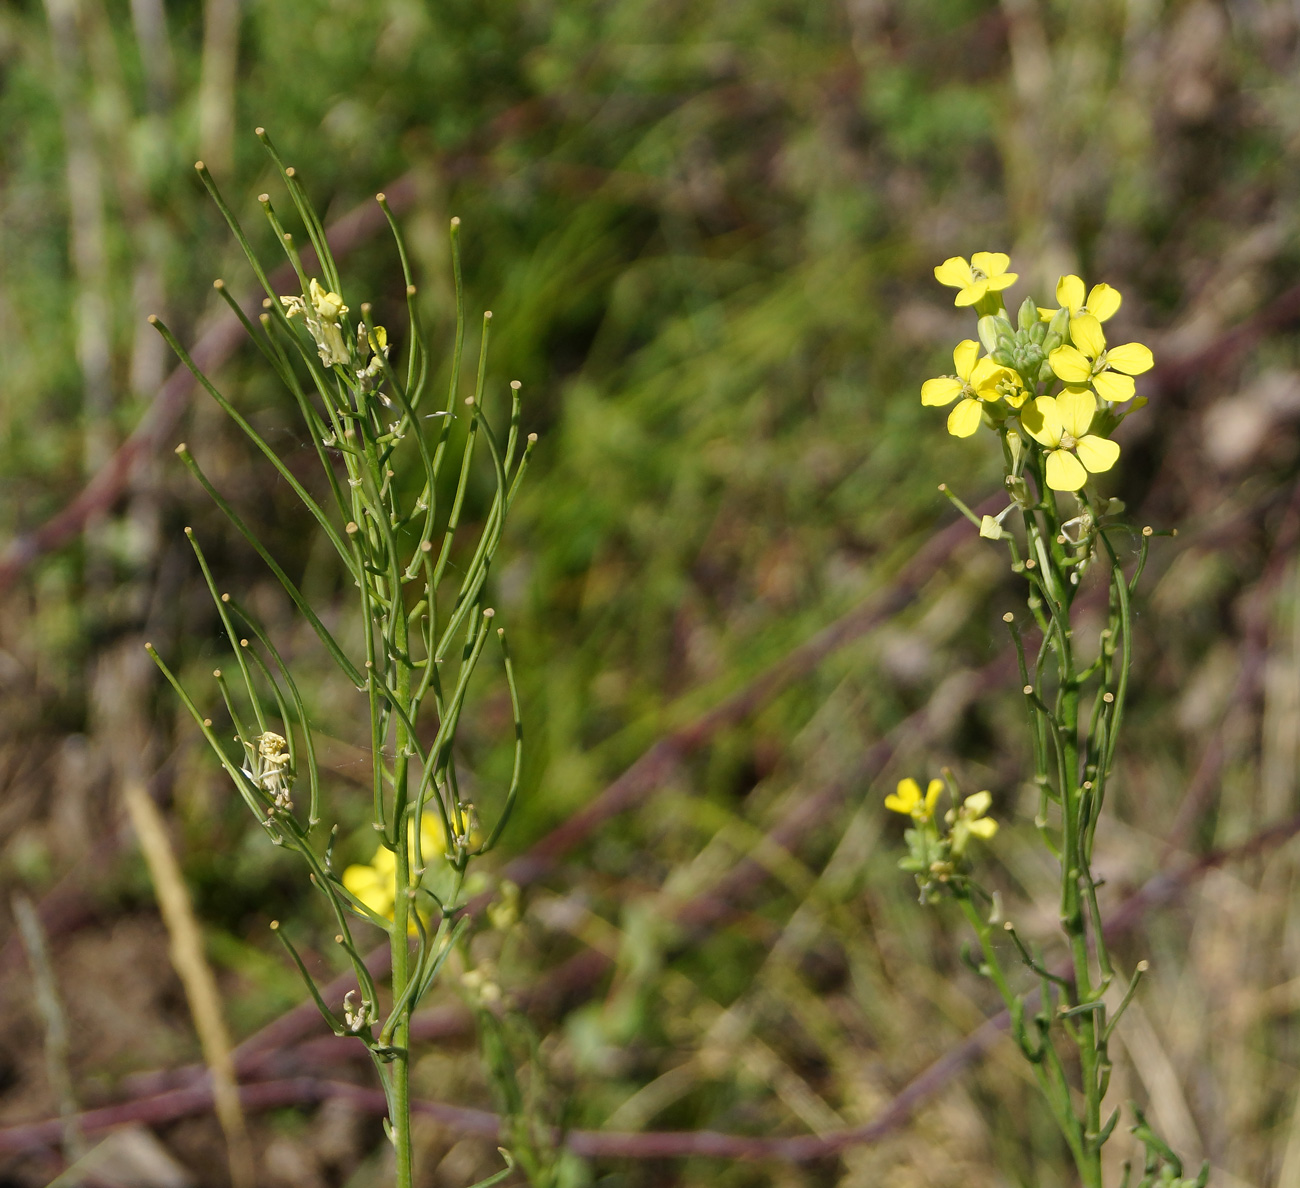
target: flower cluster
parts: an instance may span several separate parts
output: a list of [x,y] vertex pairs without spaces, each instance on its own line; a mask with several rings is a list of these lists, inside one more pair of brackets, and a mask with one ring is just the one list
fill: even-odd
[[991,793],[985,790],[966,797],[955,807],[944,814],[941,828],[935,813],[937,802],[945,787],[944,780],[931,779],[923,794],[916,779],[906,778],[899,781],[895,792],[886,796],[884,803],[889,810],[911,817],[914,827],[904,832],[909,854],[899,862],[899,868],[915,873],[923,902],[934,899],[939,887],[960,877],[967,848],[972,837],[988,840],[997,833],[998,822],[987,815],[992,803]]
[[963,340],[954,351],[954,374],[927,380],[920,391],[923,405],[943,407],[956,401],[946,425],[953,436],[969,437],[983,424],[1003,435],[1014,463],[1013,480],[1019,481],[1026,461],[1041,469],[1040,481],[1054,491],[1078,492],[1092,476],[1112,469],[1121,450],[1110,436],[1123,417],[1145,404],[1133,380],[1153,367],[1152,351],[1137,341],[1109,346],[1102,324],[1121,307],[1121,293],[1103,282],[1087,290],[1079,276],[1061,276],[1056,288],[1057,308],[1040,307],[1028,296],[1019,307],[1015,326],[1006,313],[1002,293],[1018,280],[1005,253],[978,252],[969,259],[951,257],[933,271],[942,284],[958,289],[955,305],[976,309],[978,339]]
[[259,736],[256,751],[248,753],[248,760],[243,770],[248,779],[272,797],[274,808],[287,812],[293,810],[290,796],[294,775],[291,756],[286,739],[277,733],[268,731]]
[[[309,333],[316,344],[319,357],[326,366],[349,366],[352,358],[343,332],[348,325],[343,316],[350,310],[337,292],[329,291],[314,277],[309,282],[307,293],[302,296],[290,295],[279,297],[288,318],[302,317]],[[377,325],[368,331],[364,321],[356,327],[357,381],[364,391],[376,386],[383,372],[383,365],[389,350],[386,329]],[[367,364],[366,359],[373,349],[374,353]],[[363,316],[368,306],[362,305]]]

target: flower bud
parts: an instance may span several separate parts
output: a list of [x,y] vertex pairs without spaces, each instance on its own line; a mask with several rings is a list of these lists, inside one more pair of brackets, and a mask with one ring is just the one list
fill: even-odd
[[991,353],[999,347],[998,323],[999,319],[989,314],[978,319],[977,331],[979,339],[986,351]]
[[1048,325],[1049,333],[1057,336],[1059,340],[1063,341],[1069,328],[1070,312],[1068,308],[1062,307],[1056,311]]
[[1026,331],[1038,323],[1039,319],[1036,303],[1032,297],[1026,297],[1019,308],[1017,317],[1019,328]]
[[1013,357],[1010,351],[1004,347],[998,347],[1000,348],[990,353],[990,357],[997,363],[1003,366],[1010,367],[1014,367]]
[[1055,373],[1053,372],[1049,362],[1045,360],[1041,364],[1038,373],[1038,378],[1040,382],[1049,383],[1055,378]]
[[1040,345],[1043,343],[1047,334],[1048,328],[1046,322],[1038,321],[1029,331],[1030,337],[1032,341]]

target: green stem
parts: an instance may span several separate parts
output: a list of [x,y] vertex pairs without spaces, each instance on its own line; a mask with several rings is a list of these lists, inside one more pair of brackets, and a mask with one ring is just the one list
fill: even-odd
[[[1075,1112],[1063,1068],[1048,1035],[1041,1035],[1041,1058],[1030,1061],[1037,1082],[1082,1174],[1087,1152],[1085,1137]],[[1011,1015],[1013,1034],[1028,1056],[1024,1019],[1025,1001],[1010,988],[992,939],[992,927],[975,906],[968,893],[957,892],[956,897],[967,920],[977,934],[984,959],[984,970],[997,989]],[[1049,1000],[1044,998],[1044,1009],[1048,1008]]]
[[[1063,553],[1050,537],[1051,547],[1043,548],[1040,536],[1039,556],[1050,573],[1048,591],[1055,604],[1051,609],[1057,627],[1058,691],[1056,717],[1059,738],[1062,818],[1061,924],[1068,937],[1075,980],[1075,1005],[1086,1005],[1096,1000],[1090,961],[1087,923],[1082,888],[1090,883],[1083,844],[1085,790],[1081,786],[1079,755],[1079,684],[1073,651],[1073,635],[1070,625],[1070,590]],[[1095,1011],[1085,1011],[1077,1017],[1076,1045],[1078,1049],[1084,1101],[1083,1134],[1094,1138],[1074,1153],[1084,1188],[1102,1188],[1100,1148],[1094,1137],[1101,1132],[1101,1064]],[[1048,530],[1056,530],[1054,501],[1049,499]]]

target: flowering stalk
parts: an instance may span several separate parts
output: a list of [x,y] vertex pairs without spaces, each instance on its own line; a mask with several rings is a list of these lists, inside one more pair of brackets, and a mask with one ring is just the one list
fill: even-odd
[[[951,773],[945,773],[955,800],[940,829],[934,809],[945,782],[934,780],[924,797],[915,781],[905,779],[885,804],[913,818],[902,867],[915,873],[925,903],[951,893],[976,933],[981,951],[973,966],[996,986],[1010,1013],[1012,1031],[1060,1128],[1085,1188],[1103,1188],[1101,1151],[1118,1121],[1119,1109],[1102,1116],[1110,1074],[1109,1040],[1146,967],[1139,963],[1117,1008],[1110,1012],[1103,997],[1119,975],[1106,945],[1093,865],[1094,844],[1122,725],[1132,657],[1131,602],[1154,532],[1149,526],[1138,532],[1122,520],[1123,505],[1098,493],[1094,478],[1114,467],[1121,449],[1111,436],[1123,418],[1144,406],[1133,379],[1153,366],[1152,352],[1139,342],[1109,346],[1102,326],[1122,304],[1119,292],[1104,283],[1087,290],[1078,276],[1060,278],[1055,309],[1024,299],[1012,324],[1002,296],[1018,279],[1004,253],[976,253],[969,262],[955,256],[934,269],[938,281],[959,290],[954,304],[975,310],[977,338],[960,342],[954,353],[954,374],[927,380],[920,392],[923,405],[952,406],[947,427],[953,436],[969,437],[985,426],[999,438],[1009,503],[1000,514],[977,517],[944,486],[942,490],[986,538],[1005,543],[1012,571],[1026,582],[1029,625],[1040,637],[1034,649],[1014,614],[1004,615],[1016,649],[1039,797],[1035,824],[1060,869],[1059,918],[1068,955],[1068,976],[1052,969],[1020,939],[1012,922],[1001,919],[1001,904],[975,883],[965,851],[969,837],[992,838],[997,826],[986,814],[993,801],[989,791],[959,799]],[[1083,576],[1098,571],[1107,593],[1108,619],[1095,655],[1079,655],[1075,608]],[[1140,1185],[1205,1185],[1208,1164],[1195,1180],[1182,1180],[1182,1164],[1137,1112],[1133,1129],[1147,1152]],[[1122,562],[1131,538],[1138,545],[1130,573]],[[1030,979],[1009,973],[1009,960],[1024,967]]]
[[[327,830],[311,722],[297,682],[267,633],[228,593],[221,593],[192,530],[185,529],[233,650],[236,680],[214,673],[236,739],[233,756],[151,644],[147,646],[272,843],[297,853],[333,913],[337,942],[357,978],[338,1016],[326,1003],[278,922],[272,923],[332,1031],[364,1041],[385,1092],[399,1188],[409,1188],[412,1176],[408,1041],[410,1017],[468,928],[463,891],[468,864],[495,845],[515,803],[522,771],[522,725],[509,650],[484,592],[508,512],[523,478],[537,435],[520,440],[520,385],[512,383],[509,429],[502,443],[483,412],[490,313],[485,314],[474,395],[459,397],[465,319],[456,218],[450,228],[458,316],[447,395],[442,407],[431,410],[431,362],[422,337],[406,248],[382,194],[377,197],[393,229],[403,266],[408,324],[405,367],[398,371],[388,333],[363,303],[355,322],[319,220],[292,168],[285,168],[266,134],[259,129],[313,246],[324,280],[309,276],[268,195],[259,200],[299,279],[300,293],[280,296],[202,162],[195,166],[267,292],[258,326],[246,316],[220,280],[215,283],[297,405],[323,472],[324,501],[311,495],[246,419],[195,366],[184,348],[158,319],[151,319],[187,367],[285,480],[320,526],[357,591],[356,615],[364,657],[354,657],[325,625],[308,600],[183,444],[176,453],[226,516],[265,561],[343,674],[365,699],[371,754],[371,817],[379,845],[370,864],[335,873],[332,854],[339,824]],[[453,751],[471,677],[492,634],[496,634],[514,718],[515,762],[499,815],[485,837],[475,807],[459,792]],[[481,533],[456,552],[457,582],[449,595],[448,580],[475,453],[481,446],[489,460],[496,488]],[[387,933],[391,954],[391,1001],[386,1011],[353,934],[355,920]],[[443,475],[453,450],[453,422],[468,421],[456,472]],[[306,810],[295,806],[295,785],[309,787]]]

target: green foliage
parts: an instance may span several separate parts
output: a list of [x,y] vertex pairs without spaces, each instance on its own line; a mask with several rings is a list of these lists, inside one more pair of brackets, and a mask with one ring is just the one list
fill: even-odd
[[[1284,387],[1257,387],[1262,373],[1296,370],[1284,316],[1271,314],[1257,355],[1196,362],[1198,352],[1288,289],[1294,270],[1295,20],[1278,6],[788,2],[268,3],[242,4],[231,164],[216,178],[260,252],[275,246],[254,199],[276,176],[248,131],[264,123],[331,220],[409,176],[408,240],[433,361],[442,367],[455,334],[446,219],[465,220],[467,304],[496,313],[489,390],[515,378],[541,446],[490,580],[491,598],[510,624],[531,748],[504,855],[515,854],[583,806],[660,737],[692,722],[844,612],[872,598],[890,598],[888,619],[834,653],[721,741],[709,738],[525,897],[523,923],[479,942],[538,1029],[540,1056],[580,1124],[785,1136],[861,1123],[1000,1004],[957,958],[961,929],[921,911],[894,868],[902,834],[880,819],[880,794],[931,754],[998,799],[997,888],[1010,908],[1043,897],[1016,688],[985,673],[1003,654],[1001,615],[1019,594],[973,545],[955,549],[907,599],[890,594],[902,568],[948,515],[937,481],[978,498],[999,491],[999,458],[937,434],[916,386],[948,369],[955,321],[928,268],[943,256],[992,245],[1043,261],[1037,293],[1066,271],[1114,278],[1131,330],[1166,333],[1191,377],[1162,380],[1112,487],[1140,520],[1184,529],[1135,605],[1143,635],[1113,798],[1115,829],[1097,838],[1115,900],[1156,870],[1174,825],[1176,849],[1232,844],[1289,811],[1286,681],[1248,684],[1270,651],[1282,668],[1296,657],[1287,500],[1296,460]],[[270,916],[302,920],[313,973],[341,973],[332,924],[255,852],[261,828],[242,821],[167,697],[120,677],[115,650],[148,634],[188,687],[200,688],[228,644],[180,529],[192,525],[214,570],[296,666],[309,717],[324,729],[320,767],[341,805],[336,868],[369,861],[373,848],[368,730],[257,555],[210,508],[168,451],[182,437],[330,627],[354,589],[285,479],[199,396],[136,486],[82,536],[29,571],[0,629],[5,705],[4,871],[40,884],[82,869],[93,840],[115,835],[105,768],[78,776],[70,737],[84,735],[96,764],[125,745],[162,772],[203,914],[216,933],[259,948]],[[7,539],[65,506],[92,472],[96,432],[115,445],[139,421],[164,370],[142,319],[158,312],[188,345],[222,307],[207,286],[218,275],[242,298],[252,281],[196,179],[204,4],[166,5],[174,82],[162,95],[125,0],[79,0],[78,68],[61,91],[45,5],[0,10],[0,530]],[[1153,1033],[1194,1093],[1151,1117],[1189,1118],[1216,1162],[1249,1183],[1276,1179],[1285,1156],[1300,1038],[1293,1026],[1289,858],[1277,858],[1128,936],[1118,954],[1126,968],[1150,956]],[[822,1182],[1059,1183],[1064,1152],[1046,1114],[996,1053],[916,1114],[907,1131],[804,1172],[766,1163],[591,1161],[590,1175],[632,1184]],[[215,383],[318,503],[331,493],[291,430],[295,407],[247,347],[216,368]],[[512,770],[509,700],[486,682],[469,687],[459,753],[490,820]],[[68,106],[85,109],[102,181],[103,275],[79,262],[70,228]],[[667,919],[749,859],[764,872],[701,936],[645,938],[645,915]],[[285,997],[281,973],[215,942],[241,1035]],[[405,315],[395,248],[375,237],[339,265],[388,327]],[[78,311],[106,292],[110,408],[88,407]],[[527,994],[592,944],[617,968],[538,1006]],[[493,1104],[469,1057],[438,1040],[448,1099]],[[481,529],[492,503],[487,466],[470,473],[464,523]],[[1217,737],[1221,762],[1185,813],[1182,796]],[[812,802],[818,813],[786,843],[764,839]],[[119,1067],[87,1024],[86,1068]],[[141,730],[123,743],[114,705],[127,704]],[[1231,428],[1263,424],[1226,463]],[[490,1143],[466,1183],[500,1163]],[[104,928],[142,908],[108,906]]]

